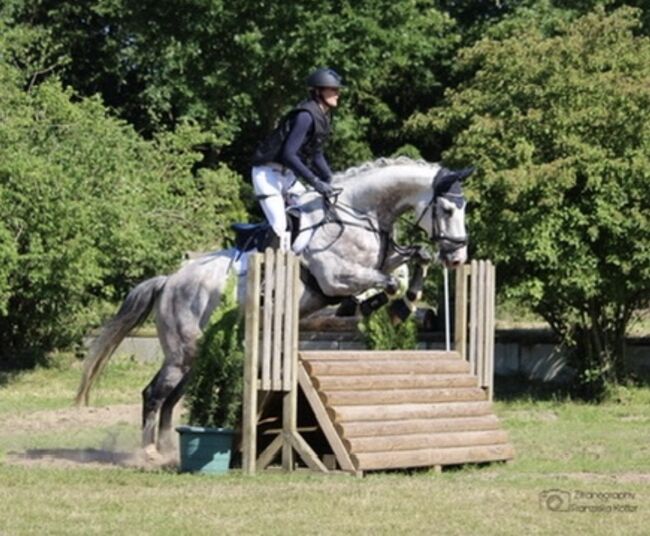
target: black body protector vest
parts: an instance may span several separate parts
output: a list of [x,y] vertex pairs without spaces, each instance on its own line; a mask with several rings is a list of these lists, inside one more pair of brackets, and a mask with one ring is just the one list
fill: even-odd
[[331,122],[329,114],[324,112],[315,100],[309,99],[300,103],[282,118],[279,124],[273,131],[258,147],[253,156],[252,162],[254,166],[267,164],[271,162],[282,163],[282,151],[286,140],[291,129],[291,120],[301,111],[309,112],[313,120],[313,127],[305,140],[298,153],[303,162],[310,168],[314,157],[318,152],[322,152],[331,131]]

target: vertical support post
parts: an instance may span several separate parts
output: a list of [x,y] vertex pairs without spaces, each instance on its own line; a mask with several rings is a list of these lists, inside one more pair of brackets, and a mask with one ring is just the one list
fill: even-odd
[[286,284],[285,271],[285,263],[286,255],[278,251],[275,258],[275,293],[273,301],[273,327],[272,360],[271,370],[272,372],[272,390],[277,391],[282,391],[282,361],[283,337],[284,293]]
[[488,367],[487,377],[488,399],[492,402],[494,393],[494,357],[495,335],[495,308],[496,286],[496,270],[494,265],[488,261],[487,266],[488,270],[486,279],[487,295],[486,311],[488,321],[486,327],[486,338],[488,342],[486,349],[486,359]]
[[486,386],[486,365],[485,358],[486,320],[485,295],[486,291],[485,284],[485,261],[481,260],[477,262],[478,267],[477,282],[478,280],[477,291],[477,325],[477,368],[482,388]]
[[448,270],[445,266],[443,269],[444,289],[444,299],[445,321],[445,351],[448,352],[450,351],[450,318],[449,295],[449,279]]
[[478,312],[477,308],[478,298],[478,262],[472,259],[470,267],[470,309],[469,332],[469,344],[468,349],[470,368],[471,373],[478,376],[479,372],[477,366],[478,340]]
[[463,265],[456,270],[455,293],[455,311],[454,334],[454,347],[464,361],[467,359],[467,311],[468,289],[468,276],[469,266]]
[[284,470],[293,471],[294,465],[293,437],[297,436],[297,364],[293,350],[294,334],[295,285],[293,279],[297,258],[291,253],[287,253],[286,258],[285,271],[286,277],[284,299],[284,319],[283,372],[283,389],[285,393],[283,397],[283,434],[284,438],[282,450],[282,465]]
[[242,436],[242,464],[243,472],[250,475],[255,473],[257,453],[257,404],[258,382],[259,336],[260,318],[259,311],[260,281],[262,256],[258,254],[253,254],[249,258],[246,286],[245,321],[245,348],[244,381],[243,417]]
[[263,325],[262,348],[262,374],[261,389],[267,391],[271,391],[271,368],[270,370],[273,324],[273,312],[275,276],[274,278],[275,254],[273,249],[267,248],[264,254],[264,290]]

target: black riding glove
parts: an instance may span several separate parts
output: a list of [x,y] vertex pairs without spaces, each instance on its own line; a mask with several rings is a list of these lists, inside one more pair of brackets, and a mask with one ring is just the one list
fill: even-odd
[[318,193],[327,198],[331,197],[334,193],[334,189],[329,183],[316,179],[311,184],[312,186]]

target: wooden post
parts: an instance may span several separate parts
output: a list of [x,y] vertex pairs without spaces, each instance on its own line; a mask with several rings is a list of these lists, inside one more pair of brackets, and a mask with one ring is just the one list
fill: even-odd
[[283,432],[282,465],[285,470],[289,471],[293,470],[294,462],[292,439],[297,433],[297,387],[295,379],[295,372],[293,364],[294,358],[292,354],[293,340],[294,300],[293,298],[294,284],[292,280],[295,259],[294,255],[283,255],[287,261],[285,267],[287,278],[283,294],[284,310],[283,320],[284,330],[283,337],[282,388],[285,392],[283,399]]
[[249,256],[249,262],[246,287],[245,330],[244,394],[243,405],[243,417],[242,434],[243,438],[242,469],[245,474],[255,474],[257,452],[256,448],[257,438],[257,412],[259,341],[259,305],[260,287],[261,255],[257,254]]
[[282,342],[283,338],[283,319],[284,305],[283,301],[285,285],[285,268],[284,263],[287,256],[277,251],[275,261],[275,292],[273,298],[273,328],[272,361],[271,367],[272,375],[272,390],[277,391],[282,391],[282,379],[281,375],[282,371],[282,352],[283,346]]
[[266,248],[264,255],[264,292],[265,296],[264,305],[262,348],[262,372],[261,389],[267,391],[271,391],[271,372],[270,368],[271,360],[272,335],[273,327],[273,297],[275,280],[274,276],[275,256],[273,248]]
[[455,293],[455,312],[454,347],[464,361],[467,359],[467,308],[468,284],[469,266],[463,265],[456,270]]
[[494,393],[494,356],[495,336],[496,278],[496,270],[494,265],[488,261],[488,271],[486,279],[487,280],[488,294],[487,312],[488,324],[485,331],[490,335],[487,338],[488,343],[486,349],[486,358],[488,365],[487,381],[488,395],[488,399],[492,402]]

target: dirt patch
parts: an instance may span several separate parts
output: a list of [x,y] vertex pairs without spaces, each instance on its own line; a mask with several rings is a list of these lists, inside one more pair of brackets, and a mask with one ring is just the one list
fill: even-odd
[[[114,432],[107,430],[99,448],[29,448],[21,452],[13,451],[8,452],[5,461],[9,463],[31,466],[70,467],[125,467],[158,469],[162,466],[175,466],[177,462],[177,452],[167,457],[153,460],[139,447],[135,447],[125,449]],[[141,404],[122,404],[99,407],[73,407],[55,410],[46,410],[9,416],[0,418],[0,425],[6,430],[18,431],[22,434],[35,434],[60,433],[68,430],[72,433],[76,430],[93,428],[106,429],[116,425],[131,425],[140,428],[141,420]],[[178,422],[178,412],[173,419]]]

